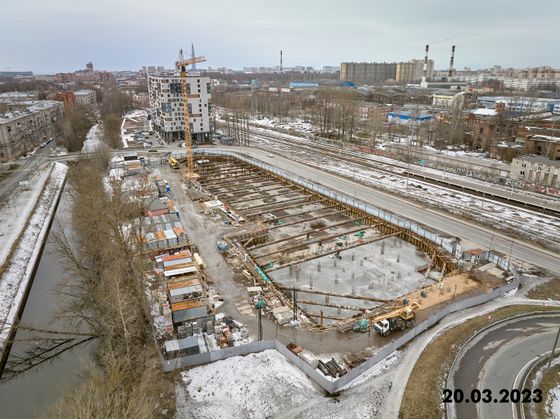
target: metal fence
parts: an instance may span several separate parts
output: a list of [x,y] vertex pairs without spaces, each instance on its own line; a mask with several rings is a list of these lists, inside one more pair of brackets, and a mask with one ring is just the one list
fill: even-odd
[[289,361],[301,370],[317,384],[329,393],[333,394],[340,391],[351,382],[369,370],[392,353],[438,322],[446,316],[452,313],[485,303],[519,286],[519,278],[504,286],[495,289],[488,293],[472,297],[450,304],[414,327],[392,342],[384,346],[365,362],[352,369],[345,375],[337,379],[329,379],[289,350],[284,344],[276,340],[258,341],[236,347],[227,348],[163,361],[164,370],[168,372],[177,369],[197,366],[233,357],[256,353],[269,349],[274,349],[278,351]]
[[258,341],[247,343],[249,344],[234,347],[230,347],[198,354],[191,355],[169,360],[164,360],[163,363],[164,370],[167,372],[177,369],[205,364],[225,359],[236,356],[246,355],[252,353],[257,353],[269,349],[276,349],[277,345],[277,341],[273,340],[265,340],[263,341]]

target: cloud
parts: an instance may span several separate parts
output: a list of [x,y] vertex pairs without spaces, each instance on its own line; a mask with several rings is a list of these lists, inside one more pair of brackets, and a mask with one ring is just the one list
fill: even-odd
[[99,0],[87,2],[68,0],[29,0],[25,2],[9,2],[2,6],[3,23],[0,27],[0,39],[4,40],[0,66],[23,66],[38,72],[68,71],[83,67],[91,59],[97,67],[107,69],[136,69],[142,65],[172,65],[180,47],[187,48],[194,42],[197,52],[208,57],[208,65],[238,68],[257,65],[277,65],[279,49],[284,51],[285,65],[333,65],[345,60],[360,61],[397,61],[423,57],[424,44],[431,42],[431,55],[439,69],[447,67],[451,45],[457,44],[456,66],[486,67],[496,64],[519,67],[542,65],[546,64],[560,67],[559,47],[556,41],[560,36],[560,29],[556,21],[560,11],[560,2],[537,0],[525,4],[501,0],[458,2],[427,0],[420,2],[409,0],[386,2],[366,0],[282,0],[208,0],[203,2],[190,0],[161,0],[156,2],[144,0]]

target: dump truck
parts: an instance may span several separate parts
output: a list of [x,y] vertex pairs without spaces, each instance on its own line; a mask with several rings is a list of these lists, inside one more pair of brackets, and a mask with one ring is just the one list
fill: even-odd
[[380,336],[388,336],[395,331],[403,331],[413,326],[416,318],[414,310],[419,309],[419,304],[415,302],[404,307],[381,316],[379,316],[371,320],[374,329]]

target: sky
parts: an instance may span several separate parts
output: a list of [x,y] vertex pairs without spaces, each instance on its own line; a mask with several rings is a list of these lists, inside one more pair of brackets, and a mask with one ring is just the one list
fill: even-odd
[[423,59],[425,43],[430,43],[430,55],[437,69],[448,68],[451,45],[456,44],[455,68],[486,68],[495,65],[517,68],[544,65],[560,67],[560,0],[533,0],[524,2],[507,0],[421,0],[157,0],[28,0],[22,1],[10,0],[0,5],[0,68],[25,68],[39,74],[73,71],[82,68],[91,60],[97,70],[136,70],[145,65],[162,65],[170,69],[177,58],[179,48],[185,48],[190,54],[190,44],[194,43],[197,55],[204,55],[208,61],[198,66],[227,67],[237,69],[252,66],[279,66],[279,50],[283,50],[284,66],[304,65],[309,66],[337,65],[344,61],[404,61],[414,58]]

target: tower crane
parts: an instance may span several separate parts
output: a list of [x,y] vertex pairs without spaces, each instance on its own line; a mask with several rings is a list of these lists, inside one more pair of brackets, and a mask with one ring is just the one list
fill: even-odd
[[206,61],[205,57],[202,56],[185,59],[182,48],[179,52],[179,59],[176,63],[176,67],[180,72],[181,88],[183,107],[184,126],[185,142],[185,146],[187,154],[187,180],[192,183],[198,176],[194,173],[193,156],[190,123],[190,116],[187,89],[187,66]]

